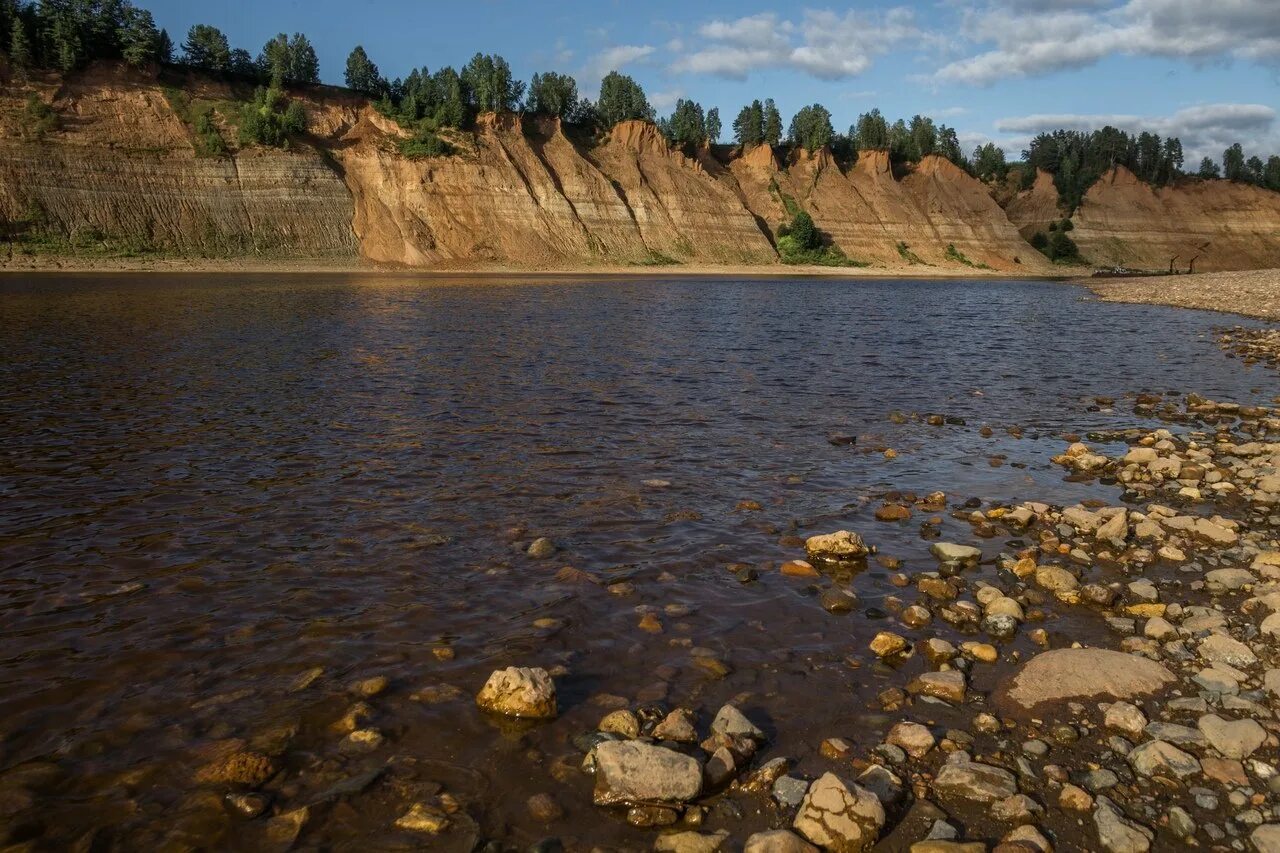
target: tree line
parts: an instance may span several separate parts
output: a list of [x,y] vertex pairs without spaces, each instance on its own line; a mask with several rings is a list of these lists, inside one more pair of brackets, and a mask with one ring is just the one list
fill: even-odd
[[[150,12],[123,0],[0,0],[0,50],[16,70],[44,68],[68,73],[96,59],[118,59],[135,66],[177,64],[213,73],[235,75],[264,84],[242,117],[252,140],[279,140],[305,122],[296,105],[291,115],[281,87],[318,84],[320,79],[318,55],[304,33],[277,34],[255,55],[232,45],[224,32],[208,24],[192,25],[179,48]],[[692,147],[719,142],[723,129],[719,109],[681,98],[670,115],[659,117],[638,82],[616,71],[606,74],[595,102],[581,94],[573,77],[553,71],[535,73],[528,84],[516,79],[502,56],[478,53],[459,71],[448,65],[432,73],[425,67],[388,82],[361,45],[348,55],[344,78],[347,87],[373,99],[381,111],[417,131],[411,148],[437,154],[445,149],[435,132],[443,128],[465,128],[482,112],[518,111],[557,117],[572,125],[608,128],[626,119],[652,121],[674,145]],[[853,164],[862,150],[886,150],[895,164],[912,163],[937,154],[982,180],[1004,180],[1011,168],[1002,149],[988,142],[965,156],[954,129],[921,114],[891,122],[876,108],[860,115],[844,134],[835,132],[830,111],[818,102],[799,109],[786,128],[775,102],[768,97],[743,106],[732,123],[733,139],[745,148],[761,145],[798,147],[812,152],[828,147],[839,162]],[[1022,156],[1022,179],[1029,184],[1038,168],[1050,173],[1068,210],[1078,206],[1087,188],[1114,166],[1123,165],[1148,184],[1165,185],[1185,175],[1181,140],[1105,127],[1093,132],[1062,130],[1037,135]],[[1224,152],[1221,166],[1204,157],[1195,175],[1202,178],[1224,178],[1280,191],[1280,156],[1247,156],[1237,143]]]

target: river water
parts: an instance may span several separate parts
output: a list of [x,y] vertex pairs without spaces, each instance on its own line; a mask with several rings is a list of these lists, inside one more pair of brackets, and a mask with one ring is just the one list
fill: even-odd
[[[821,583],[780,576],[778,563],[804,556],[796,538],[848,527],[914,571],[934,569],[920,522],[880,523],[871,516],[886,491],[946,492],[951,501],[1071,503],[1093,494],[1049,463],[1067,434],[1150,423],[1131,414],[1135,392],[1191,392],[1248,403],[1277,394],[1273,376],[1223,356],[1211,332],[1222,316],[1167,308],[1093,303],[1082,289],[1053,282],[865,280],[433,280],[412,276],[13,276],[0,282],[0,843],[32,841],[42,849],[271,849],[264,822],[235,816],[222,804],[223,787],[193,781],[200,766],[240,745],[272,752],[282,771],[264,787],[276,812],[310,805],[300,847],[387,849],[423,843],[391,825],[413,802],[452,797],[462,806],[434,847],[465,850],[482,838],[521,847],[553,835],[575,850],[594,843],[648,847],[654,835],[594,806],[572,741],[618,703],[693,707],[706,723],[721,703],[734,698],[772,737],[765,757],[788,756],[810,778],[828,769],[817,745],[838,736],[865,752],[894,720],[873,700],[924,666],[916,659],[897,672],[876,665],[866,648],[894,594],[911,600],[877,563],[851,581],[860,606],[837,616],[820,607]],[[550,724],[513,729],[482,715],[470,700],[492,670],[512,664],[555,670],[562,716]],[[368,754],[343,752],[332,726],[356,700],[350,685],[375,675],[391,679],[387,691],[367,701],[384,743]],[[745,833],[778,821],[758,799],[726,797],[711,809],[705,826]],[[546,825],[528,815],[526,798],[551,792],[566,815]],[[970,526],[941,512],[943,539],[973,543]],[[1042,627],[1061,637],[1098,628],[1055,616]],[[535,560],[523,552],[540,535],[557,544],[555,556]],[[565,565],[592,573],[601,585],[556,580]],[[989,666],[972,684],[988,690],[1002,670]],[[940,622],[918,636],[958,637]],[[653,610],[662,632],[639,627]],[[994,557],[1005,541],[979,543]]]

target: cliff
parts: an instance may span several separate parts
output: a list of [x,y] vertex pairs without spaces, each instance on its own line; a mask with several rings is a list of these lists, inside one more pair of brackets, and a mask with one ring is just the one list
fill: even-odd
[[[1012,272],[1048,272],[1055,269],[1023,239],[1055,218],[1056,197],[1048,175],[1000,207],[987,187],[942,158],[929,157],[912,169],[896,174],[885,152],[865,151],[852,168],[841,168],[828,151],[796,152],[785,163],[766,145],[744,151],[706,148],[688,153],[673,149],[651,124],[625,121],[602,139],[581,139],[552,119],[483,115],[473,132],[453,135],[453,154],[409,160],[397,148],[405,132],[350,92],[322,87],[292,94],[308,108],[309,133],[286,150],[236,146],[234,120],[247,87],[199,77],[162,77],[103,63],[68,79],[10,80],[0,85],[0,219],[29,222],[73,242],[110,237],[162,252],[194,256],[363,258],[380,264],[458,268],[492,265],[538,268],[657,263],[772,264],[777,230],[802,208],[849,258],[881,266],[981,267]],[[1112,176],[1094,188],[1076,219],[1076,235],[1086,256],[1106,260],[1123,246],[1125,263],[1167,265],[1167,248],[1217,228],[1202,264],[1279,264],[1276,195],[1233,186],[1153,191]],[[228,150],[224,156],[203,156],[194,116],[209,109]],[[32,91],[53,108],[60,126],[37,139],[23,104]]]
[[[1232,270],[1280,267],[1280,193],[1229,181],[1188,178],[1166,187],[1153,187],[1140,181],[1129,169],[1117,166],[1092,186],[1071,218],[1074,228],[1070,235],[1085,258],[1098,265],[1167,270],[1172,259],[1177,270],[1186,270],[1194,256],[1196,271]],[[1063,217],[1051,175],[1041,171],[1030,189],[1016,194],[1004,208],[1026,239]]]

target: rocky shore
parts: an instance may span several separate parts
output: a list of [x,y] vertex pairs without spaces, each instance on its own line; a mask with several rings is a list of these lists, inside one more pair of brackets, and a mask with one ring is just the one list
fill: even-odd
[[[796,773],[794,757],[773,751],[768,727],[739,707],[768,707],[761,697],[745,695],[716,708],[620,698],[604,704],[594,729],[566,733],[572,752],[552,758],[546,792],[528,799],[528,812],[550,827],[564,821],[563,785],[587,778],[599,820],[619,820],[651,833],[652,849],[679,853],[906,850],[916,853],[1046,853],[1055,849],[1134,853],[1171,849],[1280,851],[1280,649],[1280,542],[1280,410],[1184,396],[1143,395],[1134,401],[1134,413],[1164,424],[1150,429],[1070,437],[1054,461],[1070,479],[1096,485],[1098,497],[1075,505],[954,503],[943,492],[888,497],[875,515],[880,524],[909,524],[922,516],[921,535],[932,539],[944,513],[971,526],[972,542],[933,541],[934,569],[906,573],[876,546],[876,529],[818,534],[795,543],[804,552],[778,570],[798,583],[811,582],[828,610],[841,613],[858,602],[842,580],[876,565],[899,592],[883,602],[893,622],[863,649],[852,649],[846,665],[901,676],[876,699],[890,725],[884,740],[861,747],[837,731],[819,745],[828,769],[816,776]],[[462,702],[470,691],[483,714],[529,726],[561,726],[556,683],[569,669],[521,666],[495,671],[485,685],[437,685],[421,692],[421,702]],[[448,791],[407,804],[394,825],[410,834],[444,840],[465,813]],[[384,682],[373,681],[338,723],[342,751],[375,749],[385,734],[367,723]],[[1084,611],[1105,623],[1111,640],[1102,645],[1058,644],[1042,626],[1051,612]],[[254,788],[274,773],[272,758],[249,753],[220,759],[203,772],[202,780]],[[589,849],[552,834],[531,850]],[[565,584],[599,583],[591,573],[565,568],[558,575]],[[661,632],[664,613],[642,608],[640,628]],[[296,812],[284,811],[267,824],[297,834]],[[538,560],[554,555],[555,544],[539,538],[527,551]],[[747,833],[731,828],[747,813],[770,826]],[[943,625],[968,639],[954,643],[940,636]],[[723,666],[710,650],[696,651],[710,667]],[[993,582],[974,577],[979,566],[994,568]],[[227,792],[247,809],[253,793]]]
[[[900,625],[873,638],[868,665],[896,668],[915,655],[927,659],[927,670],[878,697],[884,711],[896,719],[884,741],[863,752],[834,734],[820,745],[831,769],[815,779],[792,775],[790,757],[771,753],[767,734],[730,703],[701,730],[696,708],[622,707],[605,714],[596,730],[575,736],[582,772],[595,778],[594,803],[655,832],[654,849],[672,851],[910,850],[914,853],[1092,850],[1127,853],[1178,847],[1280,851],[1280,726],[1273,711],[1280,697],[1280,555],[1274,533],[1280,519],[1280,418],[1274,410],[1187,397],[1179,401],[1153,395],[1137,399],[1135,412],[1167,422],[1167,427],[1073,440],[1055,460],[1073,478],[1122,488],[1121,500],[1054,506],[1032,500],[1011,506],[950,506],[945,495],[900,496],[876,516],[888,524],[947,510],[971,524],[975,541],[1003,540],[1007,549],[992,559],[972,544],[934,542],[935,570],[890,577],[902,594],[887,602]],[[874,553],[874,530],[816,535],[805,541],[806,558],[783,565],[783,573],[814,579],[861,571],[870,558],[891,569],[895,561]],[[539,718],[556,705],[552,678],[542,669],[496,672],[477,699],[489,711]],[[1087,608],[1104,619],[1113,636],[1108,648],[1052,645],[1041,624],[1050,609]],[[775,828],[738,838],[731,830],[702,831],[709,814],[723,810],[726,798],[768,813]],[[994,691],[974,690],[975,675],[988,666],[1006,670]],[[1041,651],[1025,660],[1007,644],[1024,631]],[[997,582],[969,580],[972,568],[991,559],[998,565]],[[958,646],[933,634],[940,621],[972,637]],[[939,709],[957,711],[964,724],[939,725]]]
[[1168,305],[1238,314],[1266,320],[1280,320],[1280,269],[1260,269],[1243,271],[1129,278],[1091,278],[1078,280],[1105,301]]

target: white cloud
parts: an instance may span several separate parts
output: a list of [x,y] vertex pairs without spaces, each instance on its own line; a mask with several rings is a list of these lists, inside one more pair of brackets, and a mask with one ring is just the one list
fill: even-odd
[[1249,154],[1267,155],[1280,151],[1280,140],[1276,130],[1277,110],[1262,104],[1218,103],[1198,105],[1180,110],[1169,116],[1143,116],[1123,114],[1040,114],[1000,119],[994,125],[998,132],[1016,135],[1004,142],[1016,156],[1035,134],[1058,129],[1089,131],[1109,125],[1131,132],[1149,131],[1164,136],[1176,136],[1182,141],[1188,168],[1205,155],[1220,161],[1224,149],[1239,141]]
[[611,71],[619,71],[628,65],[647,58],[655,52],[655,48],[650,45],[616,45],[605,49],[598,53],[590,59],[584,69],[584,80],[588,82],[597,82]]
[[1004,79],[1086,67],[1114,54],[1175,58],[1202,61],[1218,58],[1236,58],[1266,62],[1280,62],[1280,7],[1275,0],[1110,0],[1050,3],[1045,0],[991,0],[981,10],[964,12],[961,37],[971,44],[992,45],[992,49],[951,62],[936,71],[938,80],[987,86]]
[[651,92],[648,99],[652,107],[659,113],[664,113],[669,112],[674,109],[677,100],[684,97],[684,91],[680,89],[673,89],[675,90]]
[[708,45],[677,59],[672,66],[675,71],[710,74],[744,80],[753,71],[788,68],[825,80],[845,79],[865,72],[876,58],[907,39],[930,39],[916,24],[913,12],[905,8],[895,8],[882,13],[851,11],[842,15],[829,10],[806,10],[799,21],[782,20],[775,13],[763,13],[730,20],[713,20],[699,28],[698,34]]

